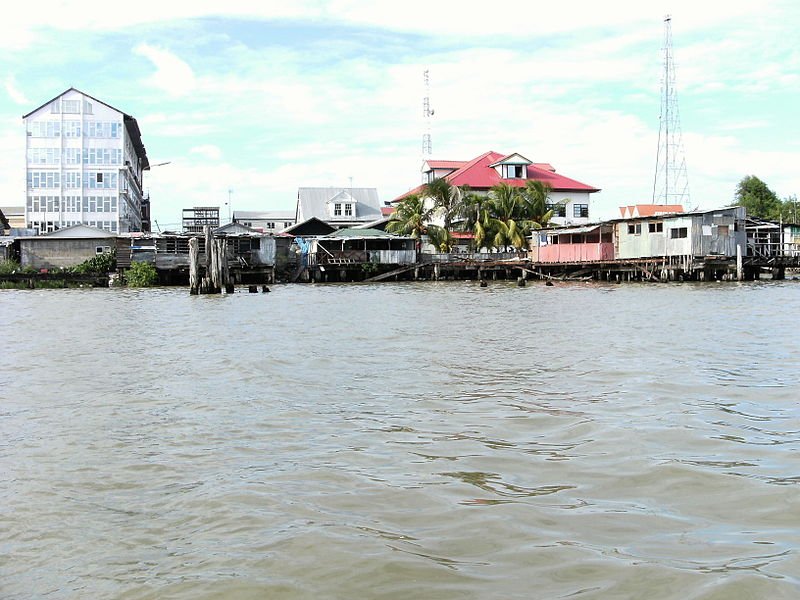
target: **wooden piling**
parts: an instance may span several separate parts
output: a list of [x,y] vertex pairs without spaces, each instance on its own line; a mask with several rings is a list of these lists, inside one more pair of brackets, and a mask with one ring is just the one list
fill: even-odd
[[200,289],[199,260],[199,243],[198,238],[192,237],[189,241],[189,274],[190,294],[195,295],[199,294]]

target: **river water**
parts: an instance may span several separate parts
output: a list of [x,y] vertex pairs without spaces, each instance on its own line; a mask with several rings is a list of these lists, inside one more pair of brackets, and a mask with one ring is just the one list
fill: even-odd
[[1,291],[0,299],[0,598],[114,598],[129,599],[265,598],[494,599],[522,598],[775,599],[800,597],[800,333],[799,281],[711,284],[558,284],[493,282],[485,289],[472,282],[273,286],[271,293],[192,298],[185,289]]

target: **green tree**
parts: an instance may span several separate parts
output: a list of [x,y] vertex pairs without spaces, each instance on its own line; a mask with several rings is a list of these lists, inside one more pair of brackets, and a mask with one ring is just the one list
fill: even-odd
[[130,267],[125,272],[125,279],[129,287],[149,287],[155,285],[158,281],[158,272],[152,264],[145,262],[133,262]]
[[421,195],[425,198],[431,198],[433,202],[433,209],[432,213],[437,213],[442,216],[443,225],[446,230],[451,231],[453,221],[459,218],[462,212],[463,208],[462,204],[465,193],[464,189],[453,185],[446,179],[442,178],[438,178],[424,185]]
[[72,272],[80,274],[104,274],[112,272],[116,270],[116,250],[113,249],[109,252],[105,252],[95,256],[81,263],[70,268]]
[[431,210],[425,208],[423,198],[417,195],[410,195],[400,202],[397,207],[386,227],[386,232],[409,236],[416,239],[421,239],[426,232],[426,224],[430,217]]
[[500,183],[492,188],[489,193],[490,202],[489,207],[491,216],[484,221],[486,235],[491,247],[498,249],[512,246],[518,250],[526,246],[526,231],[527,225],[524,215],[522,194],[519,189],[504,183]]
[[739,183],[736,190],[734,204],[745,207],[748,216],[769,220],[779,220],[781,216],[782,202],[775,193],[768,187],[766,183],[754,176],[750,175],[743,178]]
[[539,229],[547,226],[552,218],[554,213],[553,209],[548,207],[548,201],[551,190],[550,186],[546,183],[534,180],[528,180],[525,187],[522,191],[523,206],[525,214],[525,219],[530,222],[532,229]]
[[429,224],[426,229],[426,234],[430,243],[440,252],[445,253],[449,253],[452,249],[454,241],[452,234],[448,229],[434,225]]
[[463,194],[459,216],[459,229],[465,232],[469,232],[473,234],[473,239],[471,243],[473,250],[477,250],[483,247],[485,239],[485,232],[483,223],[487,221],[488,216],[489,199],[487,195],[470,192],[467,186],[462,187]]
[[800,224],[800,203],[799,203],[796,195],[792,195],[792,196],[785,198],[782,203],[781,212],[781,218],[783,222],[794,224]]

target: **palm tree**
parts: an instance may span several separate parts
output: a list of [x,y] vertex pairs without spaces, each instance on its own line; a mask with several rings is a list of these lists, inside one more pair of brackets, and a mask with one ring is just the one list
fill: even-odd
[[535,180],[528,180],[522,194],[525,216],[526,220],[530,221],[533,229],[539,229],[547,226],[554,213],[553,209],[548,207],[548,198],[552,188],[546,183]]
[[470,192],[468,186],[462,186],[462,201],[458,216],[460,221],[460,231],[472,232],[473,236],[472,246],[475,251],[479,250],[484,244],[486,237],[484,224],[488,221],[489,216],[489,198],[485,195]]
[[435,225],[428,225],[426,231],[429,242],[435,247],[438,252],[448,253],[452,250],[453,242],[453,238],[449,230]]
[[443,225],[446,230],[450,231],[453,220],[458,218],[460,212],[464,194],[462,188],[452,185],[447,179],[441,178],[437,178],[423,186],[422,196],[432,198],[434,211],[439,211],[443,219]]
[[489,239],[493,247],[498,248],[512,246],[518,250],[526,246],[526,230],[529,226],[524,217],[523,200],[519,189],[500,182],[489,191],[490,207],[492,215],[488,222],[490,232]]
[[402,235],[406,235],[419,240],[426,232],[426,223],[430,217],[430,209],[425,209],[424,204],[424,200],[419,196],[415,194],[408,196],[399,203],[396,210],[392,215],[390,220],[386,226],[386,231],[390,233],[394,233]]

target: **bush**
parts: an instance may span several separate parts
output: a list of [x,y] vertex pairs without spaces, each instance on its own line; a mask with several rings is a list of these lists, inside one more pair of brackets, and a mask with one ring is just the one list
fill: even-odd
[[20,264],[13,260],[2,260],[0,263],[0,275],[11,274],[11,273],[20,272],[21,269]]
[[130,268],[125,271],[125,278],[129,287],[149,287],[158,283],[158,274],[155,268],[152,264],[145,262],[133,262]]
[[112,272],[116,270],[116,250],[100,254],[69,269],[74,273],[81,274],[104,274]]

